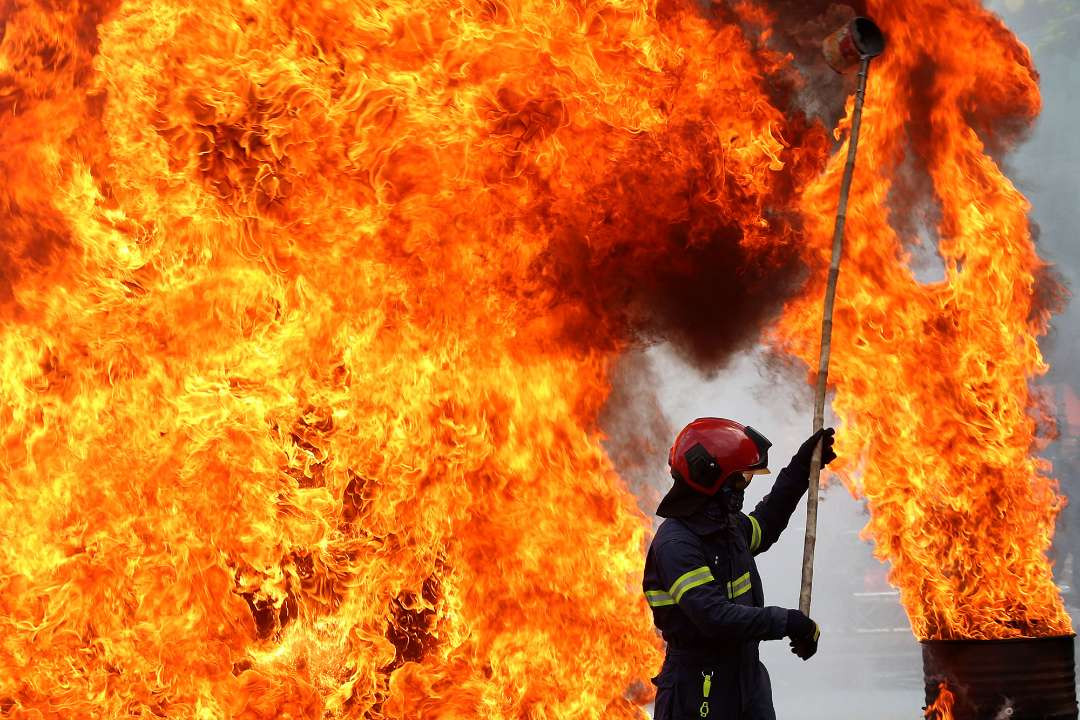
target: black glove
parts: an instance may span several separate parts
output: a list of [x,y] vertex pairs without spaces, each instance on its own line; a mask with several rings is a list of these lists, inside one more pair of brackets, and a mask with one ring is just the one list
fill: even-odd
[[785,636],[790,638],[791,651],[803,660],[807,660],[815,654],[817,650],[820,631],[816,623],[800,611],[791,609],[787,611],[787,618],[785,628]]
[[836,458],[836,454],[833,450],[835,431],[833,428],[823,428],[815,433],[802,444],[794,457],[795,460],[808,467],[812,458],[812,455],[819,438],[822,439],[822,445],[821,464],[823,468]]

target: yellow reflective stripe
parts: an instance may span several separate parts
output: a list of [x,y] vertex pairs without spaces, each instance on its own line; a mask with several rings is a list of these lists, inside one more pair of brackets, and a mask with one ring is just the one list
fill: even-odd
[[728,587],[729,591],[730,591],[744,584],[748,584],[750,581],[750,572],[748,571],[736,579],[728,582]]
[[759,523],[755,516],[751,514],[749,517],[752,527],[752,533],[750,547],[751,552],[755,551],[760,547],[762,538],[762,531]]
[[750,591],[751,589],[751,584],[747,583],[746,585],[742,587],[737,589],[730,594],[730,599],[734,599]]
[[708,566],[702,566],[686,573],[679,577],[673,584],[669,590],[669,594],[673,597],[676,602],[680,601],[682,596],[689,590],[715,580]]
[[737,579],[728,582],[727,586],[729,599],[733,599],[742,595],[749,591],[752,585],[749,571]]
[[815,642],[817,642],[819,638],[820,634],[820,628],[815,622],[815,632],[813,638]]
[[667,592],[661,591],[645,591],[648,603],[652,607],[660,607],[674,605],[675,601]]

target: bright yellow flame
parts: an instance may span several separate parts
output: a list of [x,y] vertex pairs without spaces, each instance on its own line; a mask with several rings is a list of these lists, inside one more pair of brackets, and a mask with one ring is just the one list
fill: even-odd
[[[758,48],[735,22],[705,21],[694,4],[631,1],[370,3],[137,0],[59,4],[20,0],[0,10],[0,473],[0,707],[19,717],[638,718],[661,651],[638,587],[648,524],[602,449],[597,417],[608,396],[610,367],[629,342],[635,307],[607,288],[632,286],[695,247],[731,240],[766,265],[804,248],[816,269],[825,251],[840,164],[828,159],[825,130],[777,109],[767,86],[792,75],[792,57]],[[1034,114],[1038,101],[1026,54],[974,4],[938,2],[881,4],[878,16],[899,46],[874,74],[837,318],[836,410],[845,421],[839,444],[853,488],[870,498],[871,527],[921,635],[1052,633],[1068,628],[1043,555],[1059,500],[1033,458],[1026,379],[1044,367],[1035,342],[1045,319],[1031,313],[1036,259],[1024,221],[1026,205],[984,150],[965,112],[975,105]],[[940,73],[926,148],[942,212],[947,281],[929,286],[914,281],[884,207],[910,115],[924,105],[909,83],[924,48]],[[788,307],[777,340],[802,357],[814,356],[820,279],[814,274],[803,300]],[[735,16],[751,27],[774,22],[767,10],[738,2]],[[808,231],[805,243],[794,228],[801,211]]]
[[[796,161],[784,116],[767,100],[761,66],[738,27],[713,27],[694,8],[625,0],[553,6],[542,2],[357,3],[142,0],[48,7],[26,0],[7,15],[0,65],[0,170],[3,174],[0,366],[0,511],[6,519],[0,553],[0,706],[28,716],[310,717],[637,718],[661,650],[638,586],[648,524],[602,449],[597,417],[608,395],[608,368],[628,342],[623,326],[597,316],[589,301],[594,261],[627,256],[640,273],[673,252],[665,236],[642,231],[627,243],[624,228],[686,224],[692,197],[755,242],[794,242],[790,222],[761,220],[818,170],[823,153]],[[691,227],[688,244],[708,240]]]

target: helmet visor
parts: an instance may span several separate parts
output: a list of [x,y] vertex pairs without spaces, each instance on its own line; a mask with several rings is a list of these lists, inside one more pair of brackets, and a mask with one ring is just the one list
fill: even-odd
[[758,462],[747,469],[752,471],[763,470],[765,472],[760,474],[768,473],[768,450],[772,444],[766,437],[750,426],[745,426],[744,430],[746,435],[752,440],[758,451]]

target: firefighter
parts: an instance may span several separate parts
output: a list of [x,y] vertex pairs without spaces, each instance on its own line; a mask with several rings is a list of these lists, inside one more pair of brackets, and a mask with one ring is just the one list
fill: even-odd
[[764,595],[754,556],[769,549],[777,540],[808,486],[809,468],[815,445],[822,440],[822,464],[835,460],[832,428],[820,430],[804,442],[787,467],[780,471],[770,492],[749,515],[741,513],[745,489],[754,475],[769,473],[767,452],[772,443],[752,428],[724,418],[697,418],[679,433],[668,455],[674,484],[657,508],[657,515],[664,517],[646,556],[643,588],[655,622],[668,646],[663,667],[653,681],[657,687],[654,720],[775,720],[769,675],[759,660],[759,641],[790,638],[791,651],[805,661],[817,651],[819,628],[809,617],[798,611],[764,606]]

